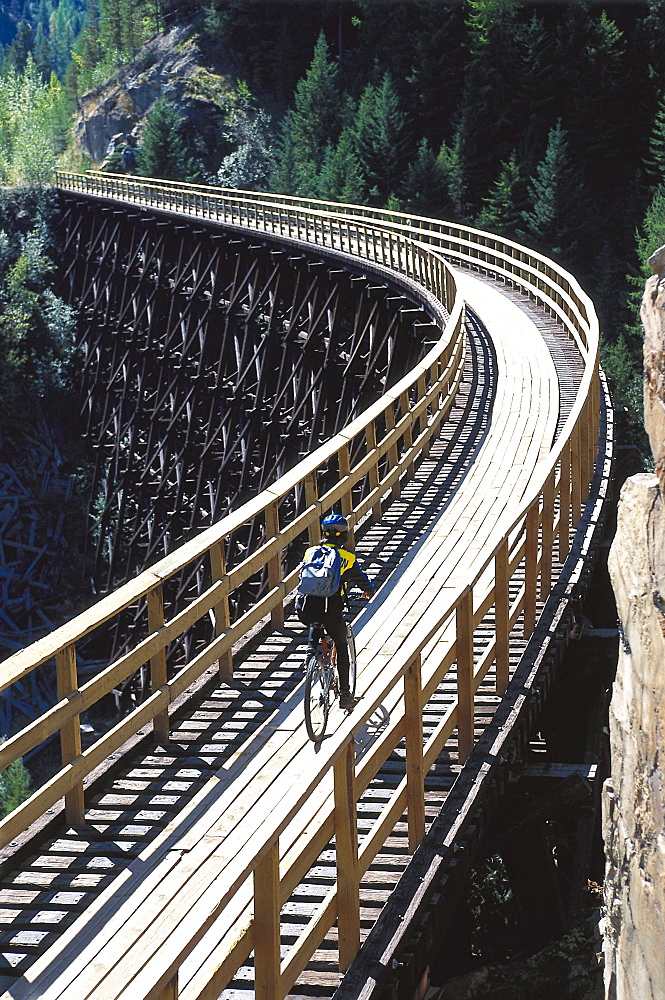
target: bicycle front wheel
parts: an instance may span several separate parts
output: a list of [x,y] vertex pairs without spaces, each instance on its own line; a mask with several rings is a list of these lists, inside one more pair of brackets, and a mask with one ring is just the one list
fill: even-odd
[[349,659],[349,688],[351,697],[355,697],[356,687],[356,657],[355,638],[351,626],[347,623],[346,627],[347,631],[347,640]]
[[329,694],[325,667],[321,657],[316,655],[310,658],[307,664],[304,697],[304,706],[306,727],[309,738],[315,742],[319,742],[325,734],[329,710]]

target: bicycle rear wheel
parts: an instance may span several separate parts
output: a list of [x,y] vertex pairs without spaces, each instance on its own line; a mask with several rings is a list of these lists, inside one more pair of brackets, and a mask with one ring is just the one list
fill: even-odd
[[326,680],[326,670],[322,658],[318,655],[312,655],[307,663],[304,696],[304,707],[306,727],[309,738],[315,742],[319,742],[325,734],[329,710],[329,695]]
[[351,626],[347,623],[346,627],[347,631],[347,640],[349,659],[349,690],[352,698],[355,696],[356,688],[356,657],[355,638]]

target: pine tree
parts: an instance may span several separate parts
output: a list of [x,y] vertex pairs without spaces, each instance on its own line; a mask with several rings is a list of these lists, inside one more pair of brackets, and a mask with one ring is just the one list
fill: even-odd
[[340,100],[337,78],[337,66],[330,58],[325,35],[321,32],[317,40],[311,65],[304,78],[297,83],[294,99],[295,106],[290,119],[290,124],[296,162],[304,164],[311,163],[318,170],[322,164],[325,148],[328,142],[335,141],[339,133],[339,108]]
[[520,226],[525,205],[525,189],[514,150],[508,159],[503,163],[498,177],[488,196],[483,199],[483,207],[476,221],[476,226],[508,237],[514,237]]
[[356,142],[360,164],[370,190],[370,196],[379,204],[383,205],[391,194],[396,194],[401,187],[412,149],[411,137],[406,114],[402,109],[390,76],[386,72],[379,86],[367,85],[361,97],[355,125]]
[[528,195],[531,208],[522,212],[522,221],[525,226],[525,236],[539,251],[552,256],[573,270],[586,269],[584,250],[593,230],[591,210],[584,196],[581,178],[571,161],[566,133],[560,121],[550,131],[545,154],[528,186]]
[[523,46],[521,26],[518,19],[519,0],[469,0],[467,21],[470,53],[465,69],[466,87],[459,114],[459,154],[467,201],[472,210],[480,206],[482,197],[498,174],[501,162],[507,159],[515,145],[523,110],[520,100]]
[[[21,757],[0,773],[0,818],[5,817],[22,803],[30,795],[31,777]],[[5,742],[4,738],[0,742]]]
[[644,162],[647,175],[654,189],[665,183],[665,96],[664,94],[659,103],[649,141],[649,152]]
[[466,217],[466,201],[465,186],[461,160],[461,135],[459,129],[455,134],[451,147],[443,141],[437,160],[443,173],[447,178],[447,186],[453,213],[456,221],[463,221]]
[[6,49],[3,68],[6,70],[12,70],[19,74],[23,73],[25,69],[28,57],[32,50],[32,31],[28,23],[23,20],[19,22],[16,34],[10,45]]
[[137,162],[138,173],[142,175],[180,181],[191,180],[194,170],[188,156],[186,147],[180,131],[180,119],[170,104],[163,98],[156,102],[149,116],[138,153]]
[[50,79],[51,71],[51,55],[49,41],[43,30],[41,24],[38,24],[35,36],[34,49],[33,53],[36,70],[43,81],[46,82]]
[[353,131],[348,127],[343,129],[338,142],[334,147],[331,142],[326,148],[323,164],[317,180],[318,195],[321,199],[356,204],[363,202],[366,191],[365,185],[355,147]]
[[443,160],[435,155],[427,140],[423,138],[419,145],[416,160],[408,167],[403,189],[403,195],[409,210],[416,214],[443,217],[449,216],[453,207],[449,192],[449,174]]

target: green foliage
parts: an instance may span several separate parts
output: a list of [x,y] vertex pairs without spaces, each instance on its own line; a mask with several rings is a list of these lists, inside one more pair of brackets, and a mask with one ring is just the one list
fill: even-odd
[[559,121],[549,134],[545,155],[528,185],[528,195],[531,207],[522,213],[526,239],[538,250],[550,255],[570,267],[574,267],[580,248],[592,225],[592,215],[584,201],[582,180],[571,160],[566,132]]
[[401,188],[412,150],[412,139],[407,116],[401,107],[399,97],[387,72],[378,86],[370,84],[364,90],[359,104],[355,128],[356,144],[360,163],[372,200],[381,205]]
[[340,130],[340,99],[337,77],[337,68],[330,58],[325,37],[322,31],[317,40],[311,65],[304,78],[297,83],[294,98],[294,108],[288,119],[289,136],[284,139],[288,146],[293,165],[293,182],[298,193],[310,196],[316,196],[316,175],[322,166],[328,143],[336,141]]
[[[8,766],[4,771],[0,772],[0,819],[5,817],[29,797],[31,789],[31,775],[20,757],[18,760]],[[5,741],[5,737],[0,740],[0,745]]]
[[416,159],[407,170],[403,191],[404,197],[410,212],[423,215],[430,213],[439,217],[446,217],[450,215],[453,206],[449,191],[450,174],[444,158],[435,155],[427,140],[423,138],[419,145]]
[[318,195],[321,199],[355,204],[362,203],[365,197],[366,189],[356,150],[353,131],[349,126],[342,130],[339,140],[334,147],[330,142],[326,148],[322,167],[317,179]]
[[51,181],[61,138],[56,111],[61,93],[59,85],[53,80],[47,84],[43,83],[33,61],[29,55],[23,75],[10,71],[4,78],[0,77],[0,178],[5,184],[46,186]]
[[138,174],[178,181],[191,181],[196,179],[196,168],[189,157],[181,132],[179,116],[166,99],[160,99],[155,104],[149,116],[137,157]]
[[238,105],[231,113],[222,137],[235,146],[233,152],[223,158],[215,180],[221,186],[247,190],[266,190],[275,168],[274,138],[271,126],[271,120],[265,111],[256,108],[246,87],[239,85],[238,89],[239,101]]
[[665,93],[660,99],[650,137],[648,154],[645,160],[645,166],[648,178],[655,187],[665,183]]
[[39,221],[34,229],[15,241],[4,231],[0,231],[0,418],[4,423],[15,415],[17,397],[21,385],[43,399],[66,388],[69,369],[75,350],[75,312],[53,293],[49,285],[54,266],[47,253],[48,240],[44,223]]
[[525,205],[525,195],[524,186],[515,151],[513,151],[507,161],[503,164],[498,178],[488,197],[484,199],[484,205],[476,222],[477,227],[509,237],[514,237],[520,226]]

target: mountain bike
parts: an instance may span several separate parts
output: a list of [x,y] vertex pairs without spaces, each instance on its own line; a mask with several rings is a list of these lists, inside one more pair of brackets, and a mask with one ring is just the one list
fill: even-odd
[[[316,744],[324,738],[330,709],[334,699],[339,697],[340,689],[336,663],[337,652],[333,640],[325,633],[319,643],[316,651],[309,656],[306,665],[306,671],[304,701],[305,721],[308,735]],[[355,694],[356,678],[356,656],[354,634],[348,622],[346,626],[349,657],[349,688],[352,698]]]

